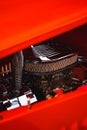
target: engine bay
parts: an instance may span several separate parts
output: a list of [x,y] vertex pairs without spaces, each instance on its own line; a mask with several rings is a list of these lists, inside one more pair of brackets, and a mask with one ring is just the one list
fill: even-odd
[[22,106],[26,106],[26,105],[30,108],[33,103],[39,102],[43,100],[47,100],[53,98],[61,93],[63,94],[74,91],[79,87],[82,85],[87,83],[87,61],[86,57],[82,56],[79,55],[77,50],[75,50],[68,46],[64,46],[64,44],[58,43],[53,39],[52,39],[39,44],[33,46],[32,44],[29,48],[16,53],[1,60],[0,61],[0,111],[9,110]]

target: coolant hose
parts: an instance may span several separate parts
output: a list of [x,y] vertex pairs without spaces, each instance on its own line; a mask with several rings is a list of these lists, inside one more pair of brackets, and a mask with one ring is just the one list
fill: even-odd
[[21,51],[13,55],[12,60],[12,73],[13,77],[12,75],[13,79],[14,91],[15,91],[19,90],[22,86],[22,74],[24,62],[24,59],[23,52]]

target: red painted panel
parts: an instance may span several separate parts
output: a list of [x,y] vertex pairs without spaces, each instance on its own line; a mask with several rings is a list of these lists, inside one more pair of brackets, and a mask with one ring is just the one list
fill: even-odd
[[[16,1],[8,0],[4,0],[0,2],[0,44],[1,42],[0,50],[0,58],[1,58],[12,53],[24,48],[32,44],[36,44],[38,41],[43,40],[44,40],[55,35],[59,34],[76,27],[83,24],[87,22],[87,0],[63,0],[60,1],[56,0],[43,0],[45,1],[37,0],[38,1],[32,0],[33,1],[27,0],[14,0]],[[25,44],[24,43],[25,41],[29,41],[28,40],[30,41]],[[12,51],[11,49],[12,47]]]
[[[2,58],[15,52],[27,47],[32,44],[35,44],[44,40],[60,34],[67,31],[79,26],[82,25],[87,22],[87,0],[60,0],[62,1],[54,0],[43,0],[45,1],[37,0],[38,1],[32,0],[33,1],[27,0],[14,0],[16,1],[8,0],[4,0],[0,2],[0,54],[0,58]],[[3,130],[7,129],[12,130],[18,129],[25,130],[23,129],[38,130],[81,130],[87,130],[87,97],[87,86],[86,86],[79,88],[77,91],[62,95],[59,96],[50,100],[45,101],[32,105],[32,106],[31,110],[26,107],[21,107],[17,109],[12,110],[8,112],[6,111],[2,113],[0,113],[0,129]]]
[[78,89],[77,91],[71,92],[67,94],[63,94],[55,98],[42,102],[32,105],[31,109],[29,109],[26,107],[21,107],[17,109],[12,110],[8,112],[6,112],[0,113],[0,116],[3,116],[2,120],[0,120],[0,129],[4,130],[8,128],[10,130],[20,129],[22,130],[26,129],[35,130],[69,130],[86,130],[87,128],[87,102],[87,85]]

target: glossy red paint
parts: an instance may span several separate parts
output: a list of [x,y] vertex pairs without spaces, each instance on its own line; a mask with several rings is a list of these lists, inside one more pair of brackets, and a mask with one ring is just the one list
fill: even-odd
[[45,0],[43,1],[39,0],[35,1],[36,0],[29,1],[31,0],[17,0],[13,1],[9,0],[4,0],[0,2],[0,44],[1,42],[0,51],[0,58],[4,57],[10,54],[18,51],[24,48],[26,48],[32,44],[35,44],[41,41],[57,35],[62,33],[79,26],[85,23],[87,23],[87,0],[69,0],[60,0],[62,1],[54,0]]
[[[0,44],[1,42],[0,51],[0,58],[2,58],[14,53],[22,49],[26,48],[32,44],[37,44],[40,42],[55,36],[63,33],[87,23],[87,0],[60,0],[62,1],[54,0],[43,0],[45,1],[37,0],[38,1],[32,0],[33,1],[27,0],[14,0],[16,1],[8,0],[4,0],[0,2]],[[31,110],[26,107],[22,107],[9,111],[7,111],[0,113],[0,129],[3,130],[7,129],[10,130],[16,130],[14,129],[22,130],[26,129],[35,130],[87,130],[87,85],[81,87],[77,90],[76,91],[65,94],[61,94],[58,96],[52,99],[48,100],[32,105]],[[77,44],[78,47],[80,43],[80,50],[83,47],[82,53],[84,53],[83,49],[84,50],[86,46],[86,42],[82,47],[81,42],[79,42]],[[74,44],[76,43],[75,41]]]
[[86,112],[87,107],[86,103],[87,99],[87,86],[80,87],[77,91],[71,92],[67,94],[63,94],[52,99],[38,103],[33,105],[31,109],[28,109],[28,107],[22,107],[12,110],[8,112],[6,112],[0,113],[0,116],[4,117],[2,119],[1,121],[0,119],[0,129],[4,130],[7,128],[9,128],[9,130],[21,129],[21,130],[25,129],[36,130],[63,130],[61,129],[70,130],[86,130],[87,128],[87,110]]

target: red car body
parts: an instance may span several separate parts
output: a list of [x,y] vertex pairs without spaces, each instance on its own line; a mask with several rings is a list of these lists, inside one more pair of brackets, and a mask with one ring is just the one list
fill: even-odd
[[[0,2],[0,45],[1,43],[0,50],[0,59],[4,59],[3,58],[28,47],[32,44],[32,45],[37,44],[43,41],[56,36],[64,41],[65,41],[71,45],[76,45],[79,49],[82,55],[83,55],[87,56],[87,5],[87,1],[86,0],[80,1],[82,0],[60,0],[62,1],[54,0],[43,0],[45,1],[37,0],[38,1],[32,0],[33,1],[27,0],[17,0],[13,1],[9,0],[4,0]],[[0,114],[0,129],[3,130],[7,129],[10,130],[20,129],[21,130],[25,129],[36,130],[87,130],[87,85],[85,85],[72,92],[65,94],[61,94],[53,99],[40,102],[33,105],[31,109],[29,109],[26,107],[20,107],[16,109],[8,111],[2,112]]]

